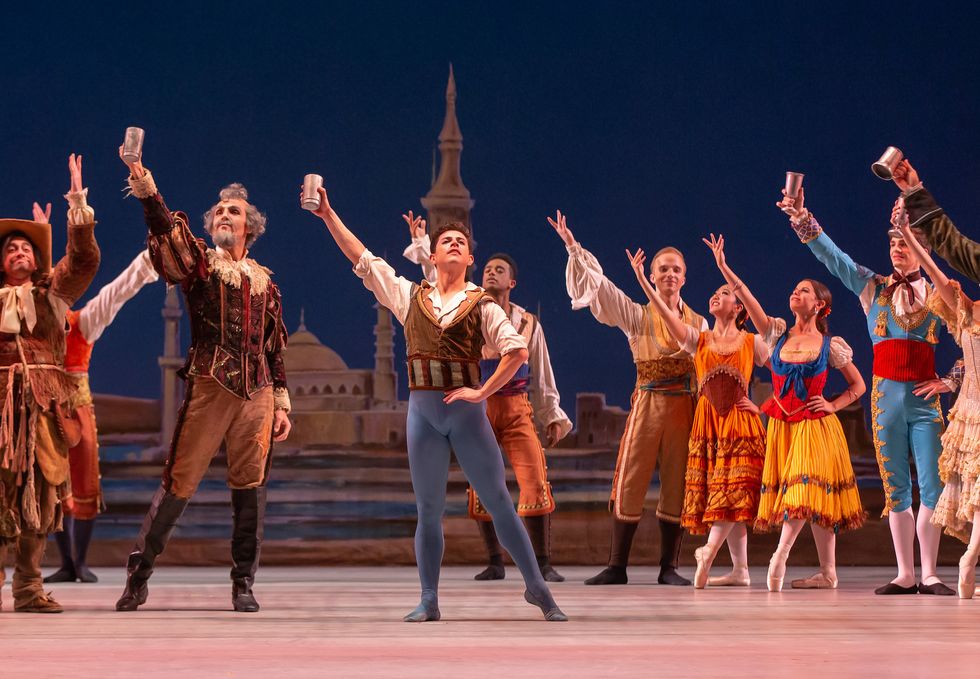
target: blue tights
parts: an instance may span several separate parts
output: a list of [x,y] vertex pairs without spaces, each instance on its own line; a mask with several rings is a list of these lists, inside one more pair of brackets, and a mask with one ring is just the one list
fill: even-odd
[[424,602],[436,602],[444,542],[442,520],[445,506],[450,454],[452,450],[467,479],[491,515],[500,543],[511,556],[522,574],[528,591],[543,602],[553,605],[551,594],[541,574],[527,533],[516,512],[506,485],[502,456],[486,414],[486,404],[458,401],[448,405],[443,402],[444,392],[415,390],[410,393],[407,424],[407,443],[411,477],[417,505],[418,519],[415,537],[415,551]]

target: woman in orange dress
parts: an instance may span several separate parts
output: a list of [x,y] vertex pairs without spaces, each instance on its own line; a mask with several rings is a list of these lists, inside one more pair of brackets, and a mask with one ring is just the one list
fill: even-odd
[[765,448],[765,433],[757,407],[746,395],[753,369],[766,363],[770,351],[760,336],[745,332],[746,311],[730,285],[722,285],[709,299],[709,312],[715,318],[712,330],[700,331],[685,324],[665,306],[643,274],[644,252],[638,249],[635,254],[626,253],[639,282],[650,301],[656,305],[669,330],[681,347],[694,357],[699,393],[689,445],[682,524],[692,534],[708,534],[707,543],[695,551],[697,565],[694,586],[700,589],[707,584],[710,567],[722,544],[727,541],[733,557],[744,560],[747,549],[747,527],[757,516]]

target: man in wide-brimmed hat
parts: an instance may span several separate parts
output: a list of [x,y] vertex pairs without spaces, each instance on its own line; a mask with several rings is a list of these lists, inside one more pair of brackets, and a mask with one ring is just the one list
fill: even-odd
[[82,158],[73,154],[68,161],[71,178],[69,194],[67,254],[51,268],[51,225],[26,220],[0,219],[0,265],[3,271],[0,292],[0,512],[0,586],[6,576],[2,567],[10,544],[16,553],[13,582],[14,606],[17,612],[61,613],[61,606],[43,591],[40,567],[48,533],[62,529],[61,500],[67,495],[69,470],[67,451],[77,431],[70,419],[69,402],[75,388],[63,370],[65,354],[65,315],[69,307],[85,292],[97,272],[100,255],[94,236],[94,211],[87,204],[87,189],[82,188]]

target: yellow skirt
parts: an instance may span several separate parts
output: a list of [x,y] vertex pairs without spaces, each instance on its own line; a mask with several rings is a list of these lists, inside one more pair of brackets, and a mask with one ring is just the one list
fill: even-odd
[[804,519],[836,532],[860,527],[866,518],[850,459],[846,440],[837,416],[832,413],[822,418],[791,423],[774,418],[769,418],[766,451],[756,531],[777,530],[786,519]]

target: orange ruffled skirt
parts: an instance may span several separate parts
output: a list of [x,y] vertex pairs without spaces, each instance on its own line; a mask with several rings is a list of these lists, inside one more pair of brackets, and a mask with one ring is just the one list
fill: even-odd
[[757,515],[765,452],[765,432],[758,416],[753,413],[733,409],[722,418],[703,396],[697,404],[690,438],[687,470],[685,478],[685,496],[681,524],[691,534],[703,534],[716,521],[737,522],[752,522]]

